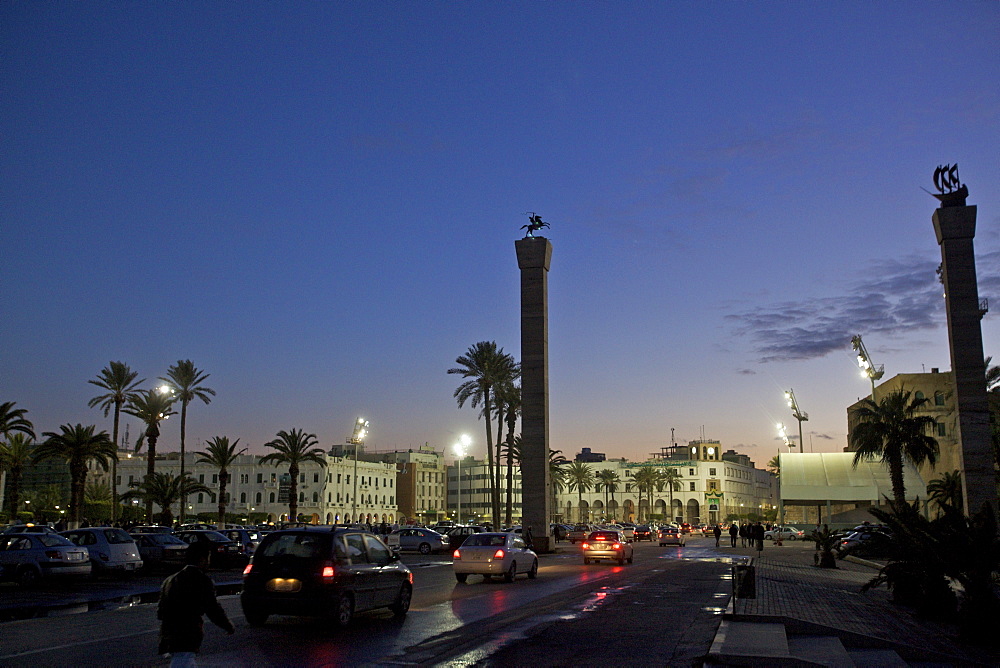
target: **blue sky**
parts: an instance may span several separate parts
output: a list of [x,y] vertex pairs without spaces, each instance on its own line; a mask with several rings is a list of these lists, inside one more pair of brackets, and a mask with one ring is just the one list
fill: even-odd
[[[1000,5],[992,2],[907,3],[38,3],[0,5],[0,217],[3,233],[0,400],[17,402],[43,432],[68,422],[111,424],[86,404],[95,389],[86,382],[111,360],[121,360],[153,380],[178,359],[192,359],[218,393],[211,405],[190,408],[188,441],[228,434],[256,451],[280,429],[304,428],[326,445],[343,441],[358,414],[372,421],[371,447],[450,447],[463,432],[484,443],[483,424],[451,398],[459,379],[444,372],[476,341],[491,340],[519,355],[518,275],[513,245],[530,210],[551,223],[550,352],[551,444],[569,454],[583,447],[636,459],[669,443],[707,436],[763,462],[778,450],[774,422],[793,424],[781,393],[790,386],[811,418],[805,426],[807,450],[834,451],[846,445],[846,407],[866,392],[849,341],[858,332],[887,375],[950,367],[933,229],[932,173],[937,164],[957,162],[980,214],[976,242],[980,295],[996,302],[983,324],[986,353],[1000,358],[1000,164]],[[176,448],[179,426],[170,422],[162,443]]]

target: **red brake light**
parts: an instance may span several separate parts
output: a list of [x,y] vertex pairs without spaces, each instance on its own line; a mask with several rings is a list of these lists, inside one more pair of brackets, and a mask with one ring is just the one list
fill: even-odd
[[617,549],[615,550],[621,549],[621,545],[618,543],[614,543],[613,545],[613,549]]
[[322,570],[322,577],[325,579],[333,579],[335,572],[332,562],[326,562]]
[[582,545],[582,549],[585,550],[586,550],[590,549],[590,545],[587,543],[583,543]]
[[411,571],[408,575],[408,580],[411,585],[413,584],[413,574]]
[[453,553],[453,559],[457,560],[461,560],[461,555],[460,551],[456,549]]
[[249,575],[252,569],[252,563],[248,563],[243,572],[244,577],[245,576]]
[[52,559],[62,559],[62,553],[54,550],[44,552],[46,557]]
[[503,549],[499,549],[494,553],[493,557],[496,559],[503,559],[505,554],[505,553]]

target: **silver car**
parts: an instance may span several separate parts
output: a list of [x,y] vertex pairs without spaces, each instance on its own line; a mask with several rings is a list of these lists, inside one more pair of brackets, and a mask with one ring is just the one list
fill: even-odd
[[529,548],[521,536],[511,532],[496,533],[496,532],[474,534],[468,537],[463,545],[453,552],[453,566],[457,581],[464,583],[470,574],[480,574],[487,580],[494,576],[503,576],[506,582],[512,582],[518,573],[526,573],[529,579],[537,578],[538,564],[537,554]]
[[387,543],[392,548],[397,548],[402,551],[417,551],[422,554],[427,555],[433,552],[447,552],[450,548],[450,542],[448,537],[430,529],[418,528],[403,528],[391,532],[387,537]]
[[88,550],[95,575],[99,573],[113,573],[128,574],[137,572],[142,568],[143,562],[137,545],[133,538],[122,529],[111,527],[92,527],[65,531],[60,534],[76,545],[84,547]]
[[593,531],[582,544],[583,563],[588,565],[591,561],[604,560],[616,561],[620,565],[633,562],[633,548],[621,532],[610,530]]
[[686,543],[686,538],[684,533],[679,528],[673,527],[661,527],[658,531],[658,538],[659,546],[674,545],[681,546],[683,547]]
[[57,534],[25,532],[16,534],[7,534],[0,536],[0,580],[14,580],[25,586],[29,586],[44,578],[54,577],[89,576],[92,568],[88,551],[84,548],[78,547],[65,538]]

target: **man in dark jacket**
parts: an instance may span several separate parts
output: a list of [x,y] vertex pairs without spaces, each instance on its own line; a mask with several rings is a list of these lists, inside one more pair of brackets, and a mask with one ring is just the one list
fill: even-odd
[[737,537],[739,534],[739,528],[736,523],[732,523],[729,529],[729,533],[731,538],[731,547],[735,548],[736,546]]
[[208,567],[211,547],[206,543],[194,543],[187,550],[185,568],[166,579],[162,584],[157,616],[161,621],[159,653],[172,655],[171,666],[196,666],[194,656],[200,649],[204,634],[202,616],[206,614],[213,623],[232,636],[235,629],[215,597],[214,582],[203,572]]
[[720,545],[720,538],[722,533],[720,524],[716,524],[713,528],[713,533],[715,540],[715,546],[717,549]]

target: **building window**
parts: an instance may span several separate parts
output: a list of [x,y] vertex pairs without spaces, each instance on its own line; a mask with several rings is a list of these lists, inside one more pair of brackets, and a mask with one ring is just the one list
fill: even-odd
[[316,493],[315,491],[312,496],[312,499],[313,503],[318,503],[319,500],[317,491]]
[[199,482],[203,484],[204,482],[204,474],[199,474]]
[[934,404],[937,406],[944,406],[944,394],[941,391],[935,392],[934,399]]
[[915,392],[914,398],[919,401],[920,400],[924,400],[925,396],[923,392],[919,390]]
[[258,473],[257,476],[257,483],[259,484],[263,484],[263,473]]
[[262,501],[262,494],[261,492],[257,492],[255,496],[255,503],[259,505]]
[[341,474],[339,473],[338,472],[336,482],[338,485],[341,484]]
[[244,491],[240,496],[240,503],[244,503],[244,505],[247,501],[247,495]]
[[316,473],[314,475],[314,483],[318,483],[319,481],[319,475],[320,474]]
[[198,496],[197,503],[199,504],[203,503],[203,493],[199,493]]
[[690,488],[689,491],[696,491],[695,488],[695,481],[694,483],[693,481],[689,483]]
[[275,493],[273,492],[272,491],[269,495],[269,501],[270,503],[274,503],[275,501]]
[[695,469],[693,468],[689,468],[689,474],[690,476],[694,476],[695,474]]
[[715,468],[710,468],[709,471],[709,475],[712,476],[716,476],[716,473],[717,469]]
[[213,474],[212,479],[212,484],[218,484],[218,474]]
[[306,481],[306,474],[302,473],[301,475],[300,473],[300,483],[305,483]]
[[304,503],[305,499],[305,497],[304,492],[300,492],[299,495],[299,503]]
[[944,423],[939,422],[936,423],[937,435],[939,437],[946,437],[946,428]]

